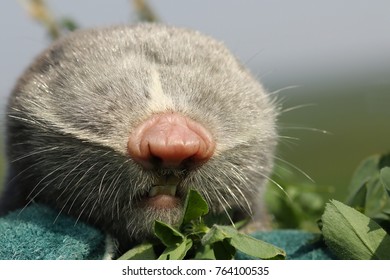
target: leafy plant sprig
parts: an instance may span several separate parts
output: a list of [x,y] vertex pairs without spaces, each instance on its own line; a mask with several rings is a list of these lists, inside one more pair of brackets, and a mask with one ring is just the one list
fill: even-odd
[[[286,255],[283,250],[270,244],[241,233],[234,226],[218,225],[215,224],[210,226],[206,225],[204,217],[209,211],[207,203],[197,191],[191,189],[188,193],[184,207],[184,214],[180,226],[176,227],[159,221],[155,221],[154,228],[154,234],[160,242],[145,242],[133,248],[120,257],[119,259],[153,259],[170,260],[193,259],[233,259],[237,250],[242,252],[248,255],[262,259],[284,259]],[[161,245],[163,248],[162,253],[156,253]]]
[[338,201],[332,200],[326,206],[320,225],[324,239],[328,247],[339,257],[343,259],[390,259],[390,155],[375,155],[362,162],[355,172],[350,185],[350,194],[347,200],[348,206]]
[[[356,170],[351,181],[348,198],[345,203],[334,200],[330,200],[326,205],[319,223],[322,236],[327,246],[339,259],[390,259],[390,154],[387,155],[377,155],[367,158]],[[185,205],[185,213],[180,226],[174,227],[158,221],[154,222],[155,235],[159,242],[152,242],[140,244],[123,255],[120,259],[233,259],[237,250],[262,259],[285,259],[285,252],[281,249],[269,244],[238,232],[234,227],[214,224],[210,226],[205,222],[209,210],[207,204],[200,194],[191,189],[187,197]],[[284,206],[280,209],[305,209],[309,206],[313,209],[321,208],[320,202],[314,205],[312,201],[308,204],[308,200],[295,199],[287,204],[277,204]],[[302,212],[296,210],[296,218]],[[312,199],[318,197],[312,195]],[[310,195],[316,192],[309,192]]]

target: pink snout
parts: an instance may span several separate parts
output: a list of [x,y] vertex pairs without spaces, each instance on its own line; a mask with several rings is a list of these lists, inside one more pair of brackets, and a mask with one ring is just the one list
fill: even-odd
[[160,167],[161,168],[175,168],[194,167],[210,159],[214,152],[215,148],[215,143],[212,136],[208,130],[198,123],[189,118],[177,113],[164,113],[155,115],[137,127],[131,134],[128,140],[128,153],[134,160],[146,168]]

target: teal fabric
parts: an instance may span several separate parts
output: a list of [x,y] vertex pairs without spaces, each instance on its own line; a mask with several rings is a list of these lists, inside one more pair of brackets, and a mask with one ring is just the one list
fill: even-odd
[[5,260],[70,260],[93,259],[100,259],[103,257],[105,248],[105,237],[103,233],[96,229],[80,222],[75,223],[75,219],[62,214],[58,216],[58,212],[44,206],[38,205],[31,205],[22,211],[18,210],[0,218],[0,259]]
[[[105,235],[100,231],[95,228],[83,223],[63,214],[58,215],[58,212],[44,206],[35,204],[28,207],[22,211],[18,210],[0,218],[0,260],[32,260],[30,259],[63,260],[102,259],[105,252]],[[251,235],[254,237],[273,244],[285,250],[287,254],[287,259],[325,260],[326,259],[335,259],[319,238],[319,235],[300,231],[286,230],[279,230],[267,232],[256,232]],[[238,252],[235,258],[240,259],[250,259],[250,257]]]

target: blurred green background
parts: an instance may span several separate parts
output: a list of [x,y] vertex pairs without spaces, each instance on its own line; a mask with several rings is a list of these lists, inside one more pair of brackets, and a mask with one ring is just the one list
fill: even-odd
[[[279,153],[282,158],[286,159],[310,175],[318,185],[335,187],[335,197],[344,198],[349,182],[354,170],[363,159],[373,154],[382,154],[390,151],[390,142],[390,86],[386,84],[357,84],[347,84],[327,85],[319,84],[306,89],[299,88],[293,89],[294,94],[288,94],[282,105],[287,108],[303,104],[309,104],[308,107],[298,109],[281,115],[280,119],[281,125],[281,134],[300,139],[296,140],[281,139],[279,147]],[[328,131],[326,134],[319,131],[305,130],[305,127]],[[301,129],[289,129],[290,126],[304,127]]]

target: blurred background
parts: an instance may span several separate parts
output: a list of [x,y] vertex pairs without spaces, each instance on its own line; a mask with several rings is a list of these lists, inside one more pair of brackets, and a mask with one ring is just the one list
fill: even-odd
[[[232,51],[258,78],[269,92],[276,92],[277,98],[283,106],[283,112],[280,117],[280,130],[281,138],[277,156],[297,168],[290,168],[299,182],[308,180],[298,169],[304,171],[315,181],[315,185],[327,187],[333,197],[344,198],[349,181],[359,162],[372,154],[389,152],[390,143],[390,1],[337,0],[317,1],[306,0],[286,1],[249,0],[245,1],[221,0],[208,1],[204,0],[175,1],[171,0],[150,0],[148,2],[160,21],[168,24],[196,29],[223,41]],[[8,1],[0,1],[0,94],[1,116],[4,120],[4,106],[17,78],[31,62],[51,41],[47,28],[35,20],[25,4],[31,1]],[[47,5],[56,19],[69,18],[81,28],[136,22],[139,18],[133,1],[123,0],[101,1],[92,0],[76,1],[46,0]],[[1,161],[1,178],[4,174],[4,162]],[[3,141],[4,129],[2,124],[1,136]]]

